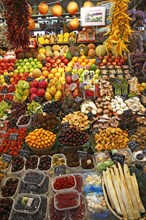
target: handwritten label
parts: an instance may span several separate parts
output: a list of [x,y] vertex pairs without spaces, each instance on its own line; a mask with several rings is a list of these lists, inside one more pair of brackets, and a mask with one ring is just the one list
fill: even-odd
[[128,145],[130,149],[132,152],[136,151],[140,149],[140,146],[138,142],[136,141],[129,141]]
[[38,186],[34,184],[28,184],[27,187],[27,189],[32,190],[37,190],[38,188]]
[[9,162],[7,163],[11,162],[12,158],[12,156],[7,154],[3,154],[2,157],[2,161],[5,162]]
[[27,77],[26,80],[27,82],[31,82],[35,79],[32,77]]
[[29,156],[30,152],[28,150],[24,150],[22,149],[19,154],[21,156],[27,158]]
[[87,158],[88,153],[86,151],[82,151],[78,150],[78,157],[81,159]]
[[57,174],[65,174],[66,172],[66,166],[64,165],[60,165],[62,166],[56,166],[54,169],[54,173]]
[[123,164],[125,159],[125,155],[117,153],[115,153],[112,155],[112,159],[114,163],[119,162],[121,164]]
[[16,141],[18,137],[18,134],[14,133],[10,133],[9,139],[11,140],[15,140]]
[[3,94],[7,94],[8,92],[8,88],[3,88],[2,91]]

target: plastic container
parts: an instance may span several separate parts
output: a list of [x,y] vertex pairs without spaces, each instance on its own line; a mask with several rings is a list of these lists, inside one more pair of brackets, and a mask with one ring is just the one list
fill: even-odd
[[84,185],[84,182],[83,175],[79,173],[76,173],[72,175],[74,176],[76,181],[76,185],[75,189],[80,193],[82,193]]
[[[21,128],[25,128],[29,129],[31,126],[32,119],[31,118],[29,115],[23,115],[19,117],[17,122],[16,125],[17,127]],[[24,124],[20,124],[20,120],[24,117],[28,117],[26,116],[30,117],[29,122],[28,123],[23,125]]]
[[[28,169],[37,169],[39,161],[39,157],[36,155],[32,155],[34,156],[28,156],[30,157],[26,159],[25,163],[25,167],[26,171]],[[33,160],[36,158],[37,161]],[[30,161],[32,160],[32,165]]]
[[[38,211],[40,206],[41,200],[40,196],[39,195],[31,194],[32,195],[28,194],[22,194],[18,195],[14,202],[13,209],[15,211],[19,213],[28,214],[36,214]],[[18,207],[18,202],[21,202],[21,211]],[[35,205],[32,203],[34,203],[35,200]],[[32,207],[33,204],[33,208]]]
[[[3,185],[2,183],[1,190],[1,197],[5,198],[6,197],[15,197],[16,193],[17,193],[17,189],[19,184],[20,179],[17,177],[11,177],[9,178],[4,178]],[[18,181],[19,182],[15,183],[13,183],[13,185],[11,184],[12,185],[11,190],[10,192],[10,187],[8,188],[9,190],[7,192],[7,188],[6,188],[7,194],[8,192],[8,195],[4,196],[3,192],[2,192],[5,186],[6,187],[7,187],[7,186],[8,184],[8,180],[13,179],[14,181],[14,179]],[[18,185],[15,187],[17,188],[14,188],[14,184]],[[9,194],[11,193],[12,193],[14,194]]]
[[[53,178],[52,181],[52,188],[54,192],[57,192],[63,190],[69,189],[71,190],[76,188],[76,180],[74,176],[75,175],[69,174],[65,174],[67,175],[58,176]],[[66,186],[68,183],[68,186],[71,186],[67,188]]]
[[62,190],[61,192],[57,192],[54,197],[54,205],[57,210],[64,210],[73,209],[78,207],[80,203],[80,195],[77,190]]
[[[39,158],[38,169],[41,171],[46,172],[50,171],[51,167],[52,157],[49,155],[43,155]],[[44,159],[44,162],[42,162],[42,159]],[[41,168],[42,166],[42,170]]]
[[[30,169],[28,169],[28,171],[27,169],[22,177],[22,181],[25,183],[34,185],[32,184],[34,184],[38,186],[41,186],[43,183],[45,179],[45,175],[44,172]],[[27,179],[30,178],[30,181]]]
[[8,122],[7,120],[3,121],[0,121],[0,132],[3,132],[7,130],[7,126]]
[[81,196],[80,205],[76,208],[68,211],[68,215],[70,220],[82,220],[86,219],[87,215],[87,206],[85,198],[82,194]]
[[4,172],[4,173],[8,171],[9,167],[10,166],[8,162],[4,162],[2,161],[2,157],[0,157],[0,170]]
[[52,168],[56,167],[57,166],[66,165],[66,159],[64,154],[54,154],[52,158],[52,165],[51,163]]
[[0,219],[4,219],[2,218],[7,215],[7,218],[5,218],[11,220],[10,215],[12,207],[14,200],[11,198],[6,197],[4,198],[0,198],[0,210],[1,208],[0,216],[1,218]]
[[48,175],[45,175],[45,179],[42,185],[40,186],[33,184],[29,184],[25,183],[22,181],[19,182],[18,190],[17,192],[18,194],[23,193],[29,193],[41,195],[39,194],[46,194],[47,196],[49,189],[49,187],[50,179]]
[[95,163],[94,158],[92,155],[88,155],[87,158],[81,159],[80,158],[81,167],[83,172],[89,172],[94,171],[95,167]]
[[[21,167],[17,164],[19,163],[15,160],[16,161],[12,160],[10,167],[10,174],[17,176],[21,176],[24,171],[24,169],[25,159],[22,157],[18,157],[23,159],[23,168],[19,170],[13,171],[13,168],[14,166],[18,168]],[[15,158],[14,157],[14,159],[15,159]],[[13,163],[13,164],[12,165],[12,163]]]
[[136,161],[141,162],[145,162],[146,160],[146,151],[145,154],[143,150],[139,150],[141,151],[133,152],[133,156]]
[[65,220],[66,218],[67,212],[65,211],[61,211],[56,209],[54,205],[54,197],[53,197],[51,198],[50,198],[49,202],[48,215],[48,219],[51,220],[57,220],[57,219],[61,220]]

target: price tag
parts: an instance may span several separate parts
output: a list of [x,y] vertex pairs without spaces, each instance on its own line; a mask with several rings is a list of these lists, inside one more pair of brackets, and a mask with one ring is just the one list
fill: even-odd
[[35,102],[41,102],[41,98],[37,96],[35,96],[34,99]]
[[17,141],[18,135],[17,133],[11,133],[9,137],[10,140],[14,140]]
[[54,169],[54,173],[57,174],[65,174],[66,172],[66,166],[64,165],[60,165],[62,166],[56,166]]
[[128,145],[130,149],[132,152],[136,151],[140,149],[140,146],[138,142],[136,141],[129,141]]
[[84,159],[87,158],[88,153],[86,151],[82,151],[78,150],[78,156],[80,159]]
[[11,162],[12,158],[12,156],[7,154],[3,154],[2,157],[2,161],[5,162],[9,162],[7,163]]
[[112,155],[112,159],[114,163],[119,162],[121,164],[123,164],[125,159],[125,155],[117,153],[115,153]]
[[30,152],[28,150],[24,150],[22,149],[19,154],[21,156],[27,158],[29,156]]
[[8,88],[3,88],[2,91],[3,94],[7,94],[8,92]]
[[27,82],[31,82],[35,79],[32,77],[27,77],[26,80]]

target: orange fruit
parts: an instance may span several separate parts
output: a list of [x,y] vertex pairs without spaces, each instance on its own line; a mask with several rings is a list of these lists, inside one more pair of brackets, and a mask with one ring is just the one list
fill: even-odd
[[47,70],[44,70],[42,74],[45,78],[47,78],[49,73]]
[[86,58],[84,61],[86,64],[89,63],[89,59]]
[[54,78],[54,74],[52,73],[51,72],[48,76],[49,80],[50,79]]
[[87,58],[85,57],[87,56],[83,55],[80,57],[84,60]]
[[57,69],[56,68],[52,68],[51,71],[51,73],[55,74],[56,72],[57,74]]
[[75,55],[72,59],[72,61],[77,62],[78,61],[78,57],[75,57]]
[[92,64],[95,64],[96,63],[96,59],[94,57],[91,61]]
[[79,63],[81,64],[83,61],[84,60],[80,57],[78,60]]
[[85,64],[87,63],[83,62],[80,64],[84,67],[87,65]]
[[14,80],[14,78],[12,76],[10,79],[10,82],[13,82]]

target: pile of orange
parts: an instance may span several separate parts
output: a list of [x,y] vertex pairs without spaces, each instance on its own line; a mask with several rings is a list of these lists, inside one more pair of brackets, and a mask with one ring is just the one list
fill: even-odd
[[42,128],[38,129],[36,129],[28,134],[25,139],[25,141],[28,145],[29,146],[35,148],[39,148],[37,149],[42,148],[40,149],[45,148],[49,148],[55,143],[56,139],[56,135],[52,132],[49,131]]
[[95,64],[96,60],[94,59],[90,59],[88,58],[84,55],[83,55],[79,57],[74,56],[70,62],[71,63],[74,65],[76,63],[80,63],[81,65],[81,66],[85,67],[86,65],[90,65],[89,66],[93,64]]

